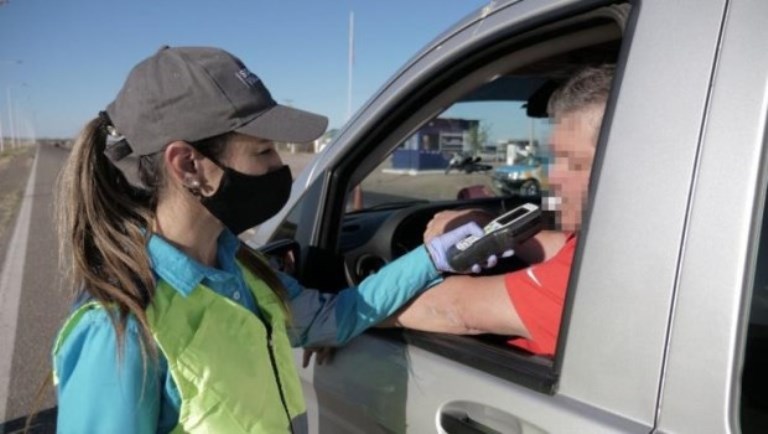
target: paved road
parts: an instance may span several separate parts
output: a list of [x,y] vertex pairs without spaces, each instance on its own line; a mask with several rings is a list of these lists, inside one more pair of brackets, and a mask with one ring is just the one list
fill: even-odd
[[[50,371],[50,348],[52,340],[68,309],[67,297],[62,290],[62,280],[59,268],[53,214],[52,192],[58,172],[68,154],[67,150],[44,146],[38,149],[35,163],[26,171],[18,171],[13,179],[0,179],[0,192],[11,188],[22,179],[26,178],[21,201],[15,215],[6,227],[0,240],[3,244],[0,252],[2,280],[0,287],[0,341],[0,421],[9,420],[29,413],[38,388]],[[43,409],[56,405],[52,388],[48,388],[39,407]]]

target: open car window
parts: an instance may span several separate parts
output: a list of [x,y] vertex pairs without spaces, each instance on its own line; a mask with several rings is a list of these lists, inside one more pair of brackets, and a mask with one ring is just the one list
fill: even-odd
[[[330,242],[336,241],[337,253],[344,257],[346,277],[353,283],[376,271],[388,262],[420,245],[426,224],[437,211],[450,208],[479,207],[498,215],[522,203],[540,204],[549,191],[548,171],[552,162],[549,138],[552,127],[546,109],[550,94],[576,71],[585,67],[617,62],[622,44],[623,25],[629,11],[627,4],[594,11],[546,26],[478,51],[466,64],[454,65],[442,76],[432,77],[423,94],[401,103],[400,110],[409,111],[409,117],[400,113],[391,124],[383,123],[376,128],[382,132],[357,145],[355,155],[338,166],[333,180],[345,186],[339,216],[341,226]],[[407,330],[403,335],[409,343],[541,391],[553,392],[557,375],[554,361],[508,345],[509,336],[455,336]],[[465,168],[452,167],[450,161],[459,152],[470,158]],[[547,212],[545,228],[556,228],[553,214]],[[504,273],[503,267],[493,272]]]

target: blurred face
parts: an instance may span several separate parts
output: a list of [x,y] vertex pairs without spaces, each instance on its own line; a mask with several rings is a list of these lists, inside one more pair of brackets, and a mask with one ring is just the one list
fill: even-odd
[[570,113],[557,117],[551,137],[552,152],[554,157],[549,176],[552,192],[560,201],[559,211],[557,215],[561,230],[571,232],[580,230],[582,212],[587,202],[587,192],[591,170],[595,152],[597,136],[599,126],[595,120],[595,116],[599,115],[601,108],[592,108],[580,112]]

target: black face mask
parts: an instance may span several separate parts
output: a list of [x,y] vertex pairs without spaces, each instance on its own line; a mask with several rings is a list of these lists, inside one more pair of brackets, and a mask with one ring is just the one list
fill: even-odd
[[239,234],[250,228],[260,224],[277,214],[286,203],[290,196],[292,181],[290,169],[287,165],[263,175],[247,175],[217,163],[225,172],[217,191],[211,197],[201,197],[201,204],[234,234]]

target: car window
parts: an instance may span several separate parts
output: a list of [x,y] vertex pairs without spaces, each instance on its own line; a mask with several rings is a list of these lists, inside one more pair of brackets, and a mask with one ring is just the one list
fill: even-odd
[[[621,45],[621,29],[614,23],[602,19],[594,30],[599,39],[568,50],[563,48],[569,32],[557,35],[531,50],[543,49],[535,61],[521,61],[519,45],[502,55],[498,51],[484,64],[476,64],[474,69],[464,69],[464,75],[445,80],[445,87],[434,91],[432,99],[419,98],[410,117],[376,126],[383,136],[368,138],[368,143],[356,144],[352,158],[340,169],[338,179],[344,179],[343,170],[350,170],[349,178],[358,181],[347,184],[344,212],[338,236],[338,250],[344,257],[347,275],[359,281],[398,256],[422,244],[426,225],[435,213],[445,209],[479,206],[498,216],[523,203],[540,204],[551,196],[549,173],[554,168],[579,172],[577,185],[588,185],[591,162],[584,168],[569,157],[554,157],[550,139],[556,125],[549,119],[547,107],[551,93],[576,72],[585,68],[616,63]],[[569,256],[565,270],[557,269],[557,292],[563,297],[554,324],[546,349],[522,346],[514,336],[489,333],[478,336],[451,336],[411,330],[406,331],[410,343],[433,352],[456,358],[492,374],[547,392],[553,391],[558,328],[565,301],[572,256],[576,250],[576,240],[559,231],[563,244],[547,258],[562,250]],[[516,272],[523,276],[528,262],[520,256],[488,272],[497,275]],[[545,229],[558,229],[551,213],[546,213]],[[471,357],[466,355],[456,348],[471,348]],[[540,262],[543,256],[528,263]]]
[[[326,280],[342,276],[348,285],[356,285],[389,262],[423,243],[424,228],[436,212],[452,208],[479,207],[499,215],[524,203],[540,204],[549,194],[549,172],[555,163],[549,141],[555,125],[550,122],[546,106],[551,94],[575,72],[591,65],[616,64],[622,44],[623,21],[629,12],[628,5],[617,5],[584,13],[540,29],[496,41],[471,54],[450,59],[451,65],[421,74],[418,83],[408,83],[408,91],[396,92],[380,105],[372,104],[368,114],[357,119],[376,119],[370,125],[364,121],[347,138],[343,132],[334,145],[334,161],[328,169],[320,200],[305,207],[298,231],[302,231],[309,212],[322,217],[311,240],[315,257],[304,261],[304,267],[318,261],[323,267],[313,269]],[[458,360],[491,374],[551,394],[555,389],[558,365],[555,338],[550,351],[536,354],[510,343],[513,337],[502,333],[477,336],[451,336],[408,329],[404,334],[409,344]],[[516,256],[489,272],[498,275],[517,270],[525,274],[526,261]],[[560,232],[558,239],[569,255],[576,251],[576,240]],[[560,273],[564,298],[570,266]],[[545,213],[545,229],[556,227],[551,213]],[[557,336],[560,313],[557,320],[552,336]],[[565,300],[559,311],[569,310]],[[577,170],[590,176],[589,168]]]
[[300,199],[288,214],[284,220],[279,226],[269,241],[290,240],[294,240],[296,236],[296,232],[301,215],[305,199]]
[[[504,87],[492,82],[468,96],[468,100],[456,102],[437,116],[427,121],[405,140],[400,143],[357,187],[349,197],[347,210],[352,211],[402,205],[423,201],[446,201],[503,196],[524,196],[539,197],[547,188],[547,163],[550,158],[547,144],[550,128],[549,120],[526,115],[526,101],[506,97],[503,93]],[[534,90],[541,82],[523,77],[506,80]]]
[[758,250],[756,271],[752,299],[750,305],[746,347],[742,374],[740,415],[741,421],[741,427],[744,433],[751,433],[764,432],[768,424],[768,396],[765,391],[768,386],[768,373],[765,368],[768,364],[768,267],[759,265],[768,263],[768,215],[764,214]]
[[[299,198],[294,204],[284,219],[276,229],[269,240],[271,242],[282,240],[294,240],[303,244],[307,244],[312,232],[312,225],[305,223],[315,219],[317,207],[317,203],[320,199],[320,195],[323,184],[322,179],[318,179],[305,190],[301,194]],[[285,161],[291,161],[287,157]]]

